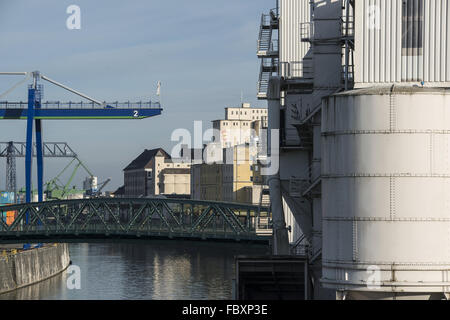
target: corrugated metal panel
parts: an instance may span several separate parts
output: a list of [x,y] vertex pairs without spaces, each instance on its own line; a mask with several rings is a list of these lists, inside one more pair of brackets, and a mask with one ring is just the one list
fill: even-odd
[[[445,82],[450,82],[450,0],[356,0],[355,51],[355,79],[358,86],[363,86],[368,84],[381,83],[418,82],[423,81],[441,86]],[[421,49],[405,49],[402,40],[406,22],[403,21],[403,5],[412,6],[409,17],[414,16],[410,22],[411,31],[416,35],[423,33]],[[417,46],[417,42],[410,43],[406,46]],[[417,22],[417,11],[420,15]]]
[[285,216],[286,225],[287,227],[291,226],[291,230],[288,235],[290,244],[292,244],[296,242],[300,237],[302,237],[303,233],[294,216],[290,208],[286,202],[284,198],[283,199],[283,208]]
[[[302,65],[303,59],[308,51],[310,46],[309,43],[303,42],[300,41],[300,28],[301,24],[310,22],[310,0],[280,0],[280,29],[279,36],[280,63],[291,63],[291,76],[301,76]],[[284,73],[282,76],[286,76]]]

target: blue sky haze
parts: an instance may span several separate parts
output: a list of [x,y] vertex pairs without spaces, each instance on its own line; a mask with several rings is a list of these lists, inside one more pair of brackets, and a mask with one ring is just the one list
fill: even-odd
[[[242,90],[245,101],[264,108],[266,103],[256,101],[256,86],[259,64],[256,54],[256,45],[261,13],[275,6],[275,0],[189,0],[132,0],[128,1],[108,0],[0,0],[0,71],[27,71],[40,70],[43,74],[100,100],[115,101],[156,99],[156,83],[162,81],[162,102],[164,111],[162,116],[143,120],[87,121],[44,121],[44,141],[67,141],[100,180],[112,177],[112,182],[107,189],[115,189],[123,183],[122,169],[145,148],[165,147],[169,152],[174,145],[170,140],[171,132],[178,128],[193,129],[194,120],[204,121],[204,127],[210,127],[210,121],[224,117],[224,107],[240,105]],[[25,121],[0,121],[0,141],[25,141]],[[80,101],[80,98],[45,82],[45,100]],[[75,4],[81,7],[81,30],[66,29],[67,6]],[[54,177],[68,161],[62,160],[48,160],[45,168],[46,180]],[[26,86],[22,85],[6,98],[11,101],[26,100]],[[0,92],[4,91],[21,78],[15,77],[1,77]],[[0,190],[4,187],[5,160],[0,160]],[[24,161],[18,160],[19,186],[23,186]],[[86,175],[80,174],[75,182],[79,185]]]

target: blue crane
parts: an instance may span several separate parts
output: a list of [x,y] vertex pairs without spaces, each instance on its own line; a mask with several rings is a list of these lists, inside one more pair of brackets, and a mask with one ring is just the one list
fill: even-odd
[[[117,102],[111,103],[102,102],[51,79],[42,74],[38,71],[32,72],[0,72],[0,75],[11,76],[24,76],[25,78],[20,81],[7,91],[0,95],[0,99],[25,82],[32,78],[32,83],[28,88],[28,102],[16,102],[0,101],[0,119],[11,120],[27,120],[26,139],[25,174],[26,184],[26,203],[31,203],[32,187],[33,131],[33,125],[35,126],[36,146],[37,170],[38,201],[42,203],[44,190],[43,181],[43,151],[42,128],[42,120],[97,119],[142,119],[160,115],[163,111],[159,102],[129,102],[121,103]],[[43,85],[38,82],[44,80],[90,101],[89,103],[84,102],[43,102]]]

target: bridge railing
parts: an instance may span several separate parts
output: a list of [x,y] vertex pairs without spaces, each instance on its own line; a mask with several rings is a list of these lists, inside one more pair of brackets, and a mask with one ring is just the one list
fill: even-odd
[[255,239],[268,236],[268,233],[261,233],[260,230],[271,230],[271,216],[268,208],[228,203],[195,201],[191,200],[157,199],[86,199],[80,200],[55,201],[0,207],[0,214],[14,211],[16,215],[15,221],[8,225],[4,220],[0,220],[0,239],[13,236],[81,236],[85,235],[122,236],[156,236],[202,238],[247,239]]

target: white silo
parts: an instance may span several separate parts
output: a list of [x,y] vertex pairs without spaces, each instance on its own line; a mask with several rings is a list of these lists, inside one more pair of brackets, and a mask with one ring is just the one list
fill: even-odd
[[426,299],[447,297],[450,290],[450,70],[450,0],[360,0],[356,2],[355,21],[355,90],[333,95],[324,101],[322,115],[322,138],[323,268],[322,285],[336,290],[349,299],[379,298],[384,299],[408,297]]

